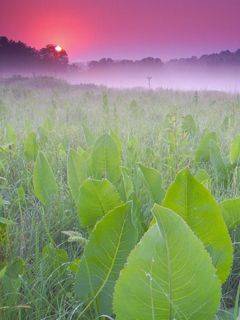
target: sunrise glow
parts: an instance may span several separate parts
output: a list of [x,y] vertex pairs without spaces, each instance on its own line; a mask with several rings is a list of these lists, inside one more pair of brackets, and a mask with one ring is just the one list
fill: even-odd
[[63,50],[61,46],[57,45],[55,48],[55,49],[57,52],[61,52]]

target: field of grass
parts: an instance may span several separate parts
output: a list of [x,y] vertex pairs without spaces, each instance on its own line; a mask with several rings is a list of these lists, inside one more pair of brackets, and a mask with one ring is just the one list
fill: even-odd
[[239,320],[240,241],[240,127],[240,97],[236,94],[217,92],[184,92],[168,90],[120,89],[109,89],[90,85],[72,86],[58,80],[37,78],[0,81],[0,319],[13,320],[67,319],[168,320],[212,320]]

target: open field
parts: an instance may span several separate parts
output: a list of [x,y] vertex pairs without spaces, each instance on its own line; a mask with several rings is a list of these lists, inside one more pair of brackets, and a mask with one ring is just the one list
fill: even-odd
[[110,89],[88,85],[71,86],[64,82],[46,78],[0,80],[0,319],[8,320],[73,319],[89,320],[98,319],[137,320],[162,319],[237,320],[239,315],[240,239],[240,162],[240,95],[217,92],[184,92],[168,90],[122,89]]

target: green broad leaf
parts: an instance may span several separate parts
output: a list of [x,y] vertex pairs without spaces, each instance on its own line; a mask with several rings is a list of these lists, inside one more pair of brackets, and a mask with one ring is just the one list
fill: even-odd
[[116,315],[116,320],[158,320],[212,320],[218,309],[220,303],[221,293],[221,284],[210,258],[202,243],[196,236],[182,218],[171,210],[154,204],[153,212],[156,222],[145,234],[128,258],[125,268],[121,271],[119,279],[116,284],[114,296],[114,311]]
[[118,135],[117,135],[115,131],[111,130],[110,134],[113,139],[114,140],[116,145],[118,148],[119,153],[121,154],[122,152],[122,144],[121,140]]
[[72,273],[76,274],[78,270],[81,259],[79,258],[77,258],[73,260],[70,265],[69,268]]
[[51,167],[44,153],[40,151],[38,154],[35,164],[33,174],[33,183],[35,196],[45,205],[48,205],[53,195],[57,193],[57,186],[55,178]]
[[211,140],[217,141],[217,136],[215,132],[208,132],[208,131],[204,133],[200,141],[195,153],[195,158],[196,162],[205,162],[210,161],[210,145],[209,145]]
[[115,188],[108,180],[104,179],[102,180],[88,179],[80,186],[79,197],[79,209],[80,219],[83,226],[88,227],[93,227],[97,221],[105,215],[109,211],[121,205],[122,203],[119,195]]
[[211,178],[207,171],[203,169],[200,169],[195,176],[195,178],[209,190],[211,189]]
[[197,129],[196,124],[192,116],[193,115],[187,115],[183,118],[182,127],[183,131],[184,131],[191,135],[195,135]]
[[164,189],[162,187],[162,178],[158,170],[155,170],[157,169],[147,167],[141,164],[139,164],[139,166],[143,175],[144,179],[144,180],[151,195],[153,201],[156,203],[160,204],[162,201],[164,197],[165,193]]
[[125,167],[121,167],[122,171],[122,181],[124,192],[124,197],[127,201],[131,197],[134,192],[134,188],[132,180],[130,176],[129,175],[128,169]]
[[119,147],[111,136],[106,134],[99,138],[94,146],[92,153],[92,169],[94,178],[98,179],[105,178],[109,180],[110,182],[114,183],[118,182],[121,176],[121,155],[119,149]]
[[88,160],[89,156],[87,152],[86,151],[82,151],[81,153],[71,149],[69,153],[67,168],[67,172],[68,184],[70,188],[72,195],[73,199],[78,206],[79,194],[79,190],[80,186],[83,182],[88,176],[89,167],[88,169],[89,164]]
[[19,298],[19,292],[21,288],[22,283],[22,279],[20,277],[25,271],[25,264],[23,260],[19,258],[16,258],[15,260],[5,266],[0,272],[0,289],[1,299],[0,303],[1,307],[6,306],[15,307]]
[[231,230],[235,228],[236,226],[240,224],[240,199],[229,199],[220,203],[219,206],[222,213],[223,218],[229,230]]
[[41,262],[40,268],[44,275],[44,277],[48,277],[50,274],[54,273],[54,276],[59,276],[64,275],[65,271],[67,270],[68,266],[69,259],[68,254],[64,249],[58,248],[52,245],[53,244],[48,244],[43,248]]
[[36,134],[34,132],[30,132],[24,141],[24,155],[27,160],[31,161],[31,160],[35,161],[36,158],[38,153],[39,147],[38,143],[37,142]]
[[9,145],[16,145],[17,137],[17,135],[15,129],[9,124],[7,124],[5,130],[5,143]]
[[98,301],[97,305],[98,313],[101,314],[112,314],[112,306],[113,294],[115,283],[119,276],[120,271],[123,267],[127,259],[128,255],[133,248],[136,242],[136,233],[131,220],[131,207],[130,202],[112,210],[97,223],[91,235],[80,262],[79,268],[76,275],[75,286],[75,292],[80,301],[84,301],[86,304],[79,316],[83,315],[88,308],[96,301]]
[[210,161],[212,165],[216,175],[218,177],[218,181],[222,183],[226,183],[227,179],[227,169],[225,164],[222,158],[221,151],[219,146],[216,141],[212,140],[209,142],[210,150]]
[[236,116],[233,112],[233,114],[225,116],[225,117],[221,125],[221,128],[224,132],[224,130],[228,130],[234,127],[235,120],[236,118]]
[[229,155],[231,163],[234,164],[238,163],[240,159],[240,135],[237,135],[233,140],[230,146],[230,151]]
[[19,258],[16,258],[14,261],[7,265],[5,273],[5,275],[9,277],[9,278],[16,279],[20,276],[19,275],[23,274],[25,270],[25,264],[23,260]]
[[210,192],[200,183],[193,177],[187,168],[179,173],[175,180],[168,190],[162,205],[171,209],[180,215],[188,224],[203,243],[206,249],[212,257],[213,265],[217,268],[217,273],[222,282],[225,282],[229,274],[232,263],[232,243],[226,226],[218,206]]

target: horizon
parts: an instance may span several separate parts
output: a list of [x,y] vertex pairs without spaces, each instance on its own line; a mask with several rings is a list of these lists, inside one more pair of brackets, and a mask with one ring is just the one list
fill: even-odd
[[[117,58],[115,59],[110,56],[103,56],[96,59],[86,60],[70,61],[72,60],[68,61],[73,64],[78,63],[86,63],[94,61],[99,61],[103,59],[111,59],[114,61],[120,61],[124,60],[136,62],[134,61],[140,61],[144,59],[151,58],[156,59],[160,59],[163,63],[167,63],[173,60],[190,59],[193,57],[195,57],[198,59],[205,55],[219,54],[223,52],[229,51],[231,53],[236,53],[239,49],[240,51],[240,45],[239,48],[233,49],[235,50],[231,50],[228,48],[222,49],[216,52],[203,52],[202,54],[195,56],[189,56],[172,58],[165,60],[161,58],[163,57],[157,56],[144,56],[136,59],[127,57]],[[9,41],[20,42],[24,43],[27,46],[37,50],[40,50],[41,48],[36,48],[30,43],[26,43],[21,39],[11,39],[9,38],[5,35],[0,35],[0,39],[2,37],[7,37]],[[59,45],[58,43],[52,43],[52,45],[60,46]],[[68,49],[66,48],[60,48],[66,50],[68,54]],[[49,44],[45,44],[42,48],[44,47]]]
[[1,33],[14,40],[19,40],[38,49],[49,43],[54,43],[63,47],[68,53],[71,62],[86,62],[92,60],[98,60],[104,57],[110,57],[114,60],[120,60],[124,59],[137,60],[147,57],[160,57],[164,62],[173,59],[186,58],[219,52],[227,50],[236,51],[240,46],[238,38],[238,31],[240,27],[240,22],[238,15],[240,4],[237,0],[216,0],[196,2],[184,0],[180,3],[176,0],[164,1],[131,0],[126,4],[121,1],[101,0],[96,4],[93,0],[87,2],[74,0],[69,1],[65,0],[58,1],[54,0],[49,3],[45,0],[41,2],[33,2],[29,0],[22,0],[20,4],[17,0],[9,0],[1,5],[2,16],[0,22]]

